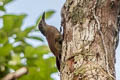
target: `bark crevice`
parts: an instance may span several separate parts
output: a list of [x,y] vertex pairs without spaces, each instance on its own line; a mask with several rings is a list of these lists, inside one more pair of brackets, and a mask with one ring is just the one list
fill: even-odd
[[64,64],[64,68],[61,64],[62,68],[61,73],[61,80],[107,80],[115,80],[115,67],[114,69],[115,61],[115,51],[118,39],[117,40],[118,34],[118,30],[119,28],[117,20],[118,13],[118,9],[120,1],[118,0],[110,1],[112,0],[66,0],[66,1],[62,9],[62,22],[64,37],[62,52],[62,58],[61,62],[65,63]]

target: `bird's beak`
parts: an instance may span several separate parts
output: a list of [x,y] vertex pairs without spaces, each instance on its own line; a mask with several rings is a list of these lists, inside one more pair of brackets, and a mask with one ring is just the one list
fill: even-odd
[[42,21],[46,22],[45,21],[45,11],[42,16]]

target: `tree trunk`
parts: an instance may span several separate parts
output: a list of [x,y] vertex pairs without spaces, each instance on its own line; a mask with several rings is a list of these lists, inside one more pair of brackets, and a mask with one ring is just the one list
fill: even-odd
[[66,1],[62,9],[62,23],[61,21],[63,28],[63,35],[64,41],[63,39],[62,50],[61,65],[60,74],[61,80],[115,80],[115,50],[117,46],[118,42],[118,36],[119,32],[118,25],[118,14],[120,14],[119,9],[120,0],[66,0]]

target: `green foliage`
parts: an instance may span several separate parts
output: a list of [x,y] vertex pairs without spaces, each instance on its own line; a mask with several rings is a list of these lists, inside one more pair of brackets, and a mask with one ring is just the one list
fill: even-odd
[[[33,39],[43,43],[43,39],[41,37],[37,36],[29,36],[30,33],[38,31],[37,29],[36,31],[36,23],[35,25],[26,27],[24,30],[21,30],[22,25],[24,20],[27,15],[25,14],[16,15],[14,14],[7,14],[5,13],[4,15],[0,16],[0,19],[3,20],[3,26],[1,26],[0,31],[0,78],[4,77],[5,75],[9,73],[11,69],[15,71],[23,66],[25,66],[29,69],[29,73],[26,75],[25,75],[18,79],[21,80],[54,80],[51,78],[51,74],[55,72],[57,72],[55,65],[55,61],[54,57],[49,57],[46,59],[43,58],[44,55],[48,55],[48,54],[50,51],[48,47],[49,46],[44,45],[40,45],[40,46],[33,47],[33,45],[30,45],[28,41],[24,39],[29,39],[33,40]],[[0,5],[0,11],[6,12],[4,11],[6,11],[4,7],[5,7],[5,5],[14,0],[0,0],[3,4],[4,5]],[[54,13],[54,11],[47,11],[46,14],[46,19],[50,18]],[[41,14],[40,16],[36,22],[37,23],[41,18]],[[18,45],[15,45],[16,44]]]
[[9,56],[9,53],[12,49],[12,45],[8,43],[9,44],[7,44],[2,47],[0,47],[0,56]]
[[13,1],[14,0],[1,0],[3,1],[3,5],[5,5]]
[[0,6],[0,10],[2,11],[6,11],[5,10],[4,6]]
[[26,15],[25,14],[21,15],[9,15],[11,14],[2,16],[3,20],[3,25],[4,23],[3,30],[5,30],[7,32],[11,32],[13,30],[17,28],[19,29],[21,27],[23,20],[24,19]]

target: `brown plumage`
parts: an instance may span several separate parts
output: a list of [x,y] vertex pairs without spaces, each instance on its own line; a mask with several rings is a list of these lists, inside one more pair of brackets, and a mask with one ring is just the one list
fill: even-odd
[[54,55],[56,58],[56,62],[58,70],[60,69],[60,55],[61,57],[60,53],[61,55],[62,45],[62,36],[58,30],[56,30],[58,29],[54,27],[46,24],[45,21],[45,12],[44,12],[41,20],[38,26],[38,27],[41,32],[46,38],[48,42],[49,47],[51,51]]

